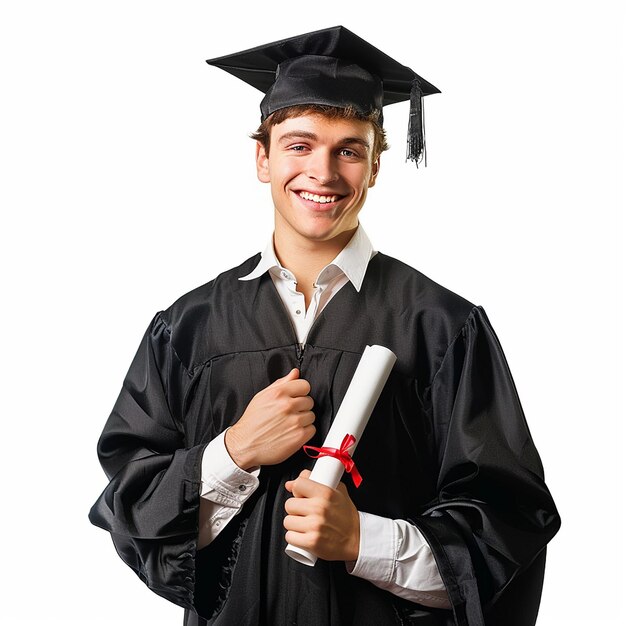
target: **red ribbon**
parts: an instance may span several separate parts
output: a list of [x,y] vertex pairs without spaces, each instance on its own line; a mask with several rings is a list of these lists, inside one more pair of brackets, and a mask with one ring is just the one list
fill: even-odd
[[[341,444],[340,449],[328,447],[323,447],[303,446],[305,453],[312,458],[316,459],[325,456],[330,456],[340,461],[343,465],[346,471],[351,475],[354,485],[358,488],[362,482],[362,478],[355,464],[348,451],[349,449],[356,441],[355,437],[350,434],[346,434]],[[318,453],[316,456],[308,452],[310,450]]]

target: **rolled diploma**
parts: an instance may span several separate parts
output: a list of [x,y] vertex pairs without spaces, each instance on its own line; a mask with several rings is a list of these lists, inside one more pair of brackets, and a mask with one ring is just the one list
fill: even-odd
[[[366,346],[342,403],[322,446],[339,449],[346,434],[352,434],[356,440],[349,452],[352,456],[396,360],[396,355],[390,350],[380,345]],[[337,459],[326,455],[316,460],[310,479],[334,489],[336,488],[345,470],[343,464]],[[304,549],[288,544],[286,552],[290,557],[301,563],[311,566],[315,565],[317,557]]]

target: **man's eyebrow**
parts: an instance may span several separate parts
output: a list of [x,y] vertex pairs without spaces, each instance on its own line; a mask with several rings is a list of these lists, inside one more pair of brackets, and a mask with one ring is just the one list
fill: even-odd
[[285,133],[279,137],[278,141],[282,143],[292,139],[304,139],[317,140],[317,135],[311,132],[299,130],[291,131]]
[[[285,133],[278,138],[278,143],[284,143],[293,139],[308,139],[314,141],[318,139],[316,134],[308,131],[298,130],[290,131]],[[361,137],[345,137],[338,141],[337,144],[343,145],[358,144],[369,150],[370,146],[369,142]]]
[[347,137],[343,139],[338,143],[345,145],[354,144],[358,144],[368,149],[371,147],[368,141],[360,137]]

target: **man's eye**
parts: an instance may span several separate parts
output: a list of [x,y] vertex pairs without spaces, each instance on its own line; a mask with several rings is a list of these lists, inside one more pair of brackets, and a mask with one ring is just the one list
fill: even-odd
[[350,157],[354,157],[358,156],[353,150],[345,148],[344,148],[340,150],[340,155],[343,156]]
[[290,150],[297,152],[301,152],[305,150],[306,148],[306,146],[302,145],[295,145],[290,147]]

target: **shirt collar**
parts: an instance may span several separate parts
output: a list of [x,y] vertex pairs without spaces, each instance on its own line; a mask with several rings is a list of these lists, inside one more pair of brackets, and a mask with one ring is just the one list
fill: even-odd
[[[353,237],[332,262],[323,269],[318,276],[315,284],[322,284],[336,276],[336,271],[333,271],[333,266],[346,276],[358,292],[361,288],[369,262],[376,253],[362,226],[359,225]],[[258,278],[269,271],[284,278],[293,280],[293,276],[289,270],[281,266],[275,254],[272,237],[261,255],[261,259],[255,268],[247,275],[239,278],[239,280],[252,280]]]

